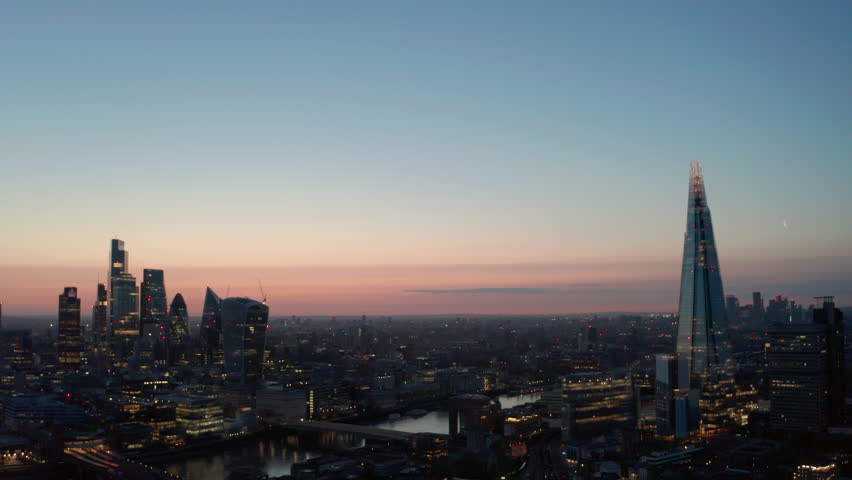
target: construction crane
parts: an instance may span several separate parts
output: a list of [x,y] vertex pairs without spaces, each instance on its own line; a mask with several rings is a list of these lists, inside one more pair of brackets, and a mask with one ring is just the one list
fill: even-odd
[[263,289],[262,284],[260,279],[258,279],[258,282],[260,291],[262,298],[262,303],[264,303],[264,305],[267,301],[267,297]]

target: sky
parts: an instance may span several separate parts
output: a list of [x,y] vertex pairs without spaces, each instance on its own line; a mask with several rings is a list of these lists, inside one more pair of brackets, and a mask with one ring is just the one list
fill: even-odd
[[143,268],[164,268],[169,296],[182,292],[193,316],[199,314],[205,286],[234,295],[258,297],[261,279],[274,315],[386,315],[456,313],[563,313],[597,311],[670,311],[676,309],[690,161],[703,163],[726,292],[748,297],[753,289],[800,298],[835,294],[842,305],[852,303],[852,75],[852,5],[848,2],[504,2],[500,1],[230,2],[9,2],[0,4],[0,295],[5,314],[53,314],[62,286],[77,285],[85,305],[94,299],[96,282],[105,280],[110,238],[122,238],[130,252],[130,271],[141,278]]

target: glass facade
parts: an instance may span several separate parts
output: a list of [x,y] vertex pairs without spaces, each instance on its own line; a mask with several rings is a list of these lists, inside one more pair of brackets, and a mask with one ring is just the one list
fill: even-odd
[[186,364],[188,361],[188,345],[189,341],[188,318],[188,313],[186,304],[182,295],[179,292],[174,298],[170,306],[168,314],[168,326],[166,335],[169,354],[169,362],[172,364]]
[[218,296],[209,286],[206,291],[200,328],[200,332],[205,364],[218,364],[222,363],[222,332],[221,309],[221,300]]
[[164,274],[163,270],[150,269],[145,269],[143,275],[143,280],[141,284],[140,327],[141,333],[143,337],[152,337],[159,336],[159,327],[166,325],[167,313],[167,300],[164,282]]
[[99,351],[105,350],[109,337],[108,306],[108,292],[105,284],[98,283],[97,286],[97,298],[92,311],[92,315],[93,335],[95,346]]
[[263,359],[269,310],[265,304],[246,298],[228,298],[222,301],[222,313],[223,341],[226,381],[232,386],[239,386],[246,391],[253,391],[256,387],[262,376]]
[[82,338],[80,324],[80,300],[78,296],[76,287],[66,287],[59,297],[58,322],[58,339],[57,343],[58,363],[61,368],[68,370],[77,370],[81,366]]
[[[681,378],[680,390],[688,392],[688,431],[696,430],[702,417],[702,402],[718,396],[712,391],[721,379],[729,379],[732,374],[731,361],[726,337],[727,323],[723,288],[710,211],[707,201],[701,164],[695,163],[691,165],[686,231],[685,235],[679,309],[679,319],[677,339],[677,353],[686,372]],[[707,404],[703,410],[708,411],[717,407]]]
[[124,248],[124,241],[113,239],[111,245],[110,264],[109,313],[110,325],[114,362],[116,366],[126,366],[134,343],[139,334],[139,291],[135,277],[128,272],[128,262],[129,254]]
[[112,239],[111,244],[110,267],[109,266],[110,278],[117,277],[123,273],[127,273],[128,269],[129,253],[124,248],[124,241],[117,239]]
[[670,436],[676,433],[676,419],[675,398],[678,386],[677,373],[677,355],[669,354],[657,354],[656,359],[655,403],[657,434],[661,436]]

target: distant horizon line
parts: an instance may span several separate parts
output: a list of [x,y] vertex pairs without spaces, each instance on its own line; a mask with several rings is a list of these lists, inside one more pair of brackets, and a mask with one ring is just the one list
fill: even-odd
[[[452,313],[420,314],[341,314],[334,315],[324,314],[310,315],[304,314],[270,315],[270,318],[281,319],[290,318],[294,316],[301,318],[357,318],[364,316],[371,318],[408,318],[431,317],[453,317],[460,318],[467,317],[471,318],[517,316],[544,317],[593,315],[606,315],[620,314],[625,315],[630,314],[637,315],[648,314],[677,314],[670,310],[654,310],[642,311],[614,310],[612,311],[588,311],[571,313],[567,312],[533,313]],[[4,315],[1,320],[43,318],[56,316],[56,313],[43,313]],[[202,315],[189,315],[189,318],[202,318]],[[851,307],[836,307],[838,308],[852,308]]]

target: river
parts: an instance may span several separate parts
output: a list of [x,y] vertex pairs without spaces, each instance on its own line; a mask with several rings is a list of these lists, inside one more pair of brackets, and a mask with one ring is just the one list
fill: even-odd
[[[170,473],[181,476],[186,480],[223,480],[232,472],[243,469],[259,474],[265,474],[271,477],[289,474],[292,464],[322,455],[323,451],[337,447],[346,447],[356,440],[338,435],[328,435],[320,438],[319,444],[307,444],[295,435],[289,435],[284,437],[251,439],[239,445],[227,447],[216,451],[169,460],[160,466]],[[370,424],[376,427],[407,432],[415,432],[448,433],[449,425],[448,412],[444,409],[440,409],[418,418],[405,416],[398,419],[383,419]],[[540,393],[517,395],[502,395],[498,397],[503,409],[525,403],[537,401],[540,397]]]

